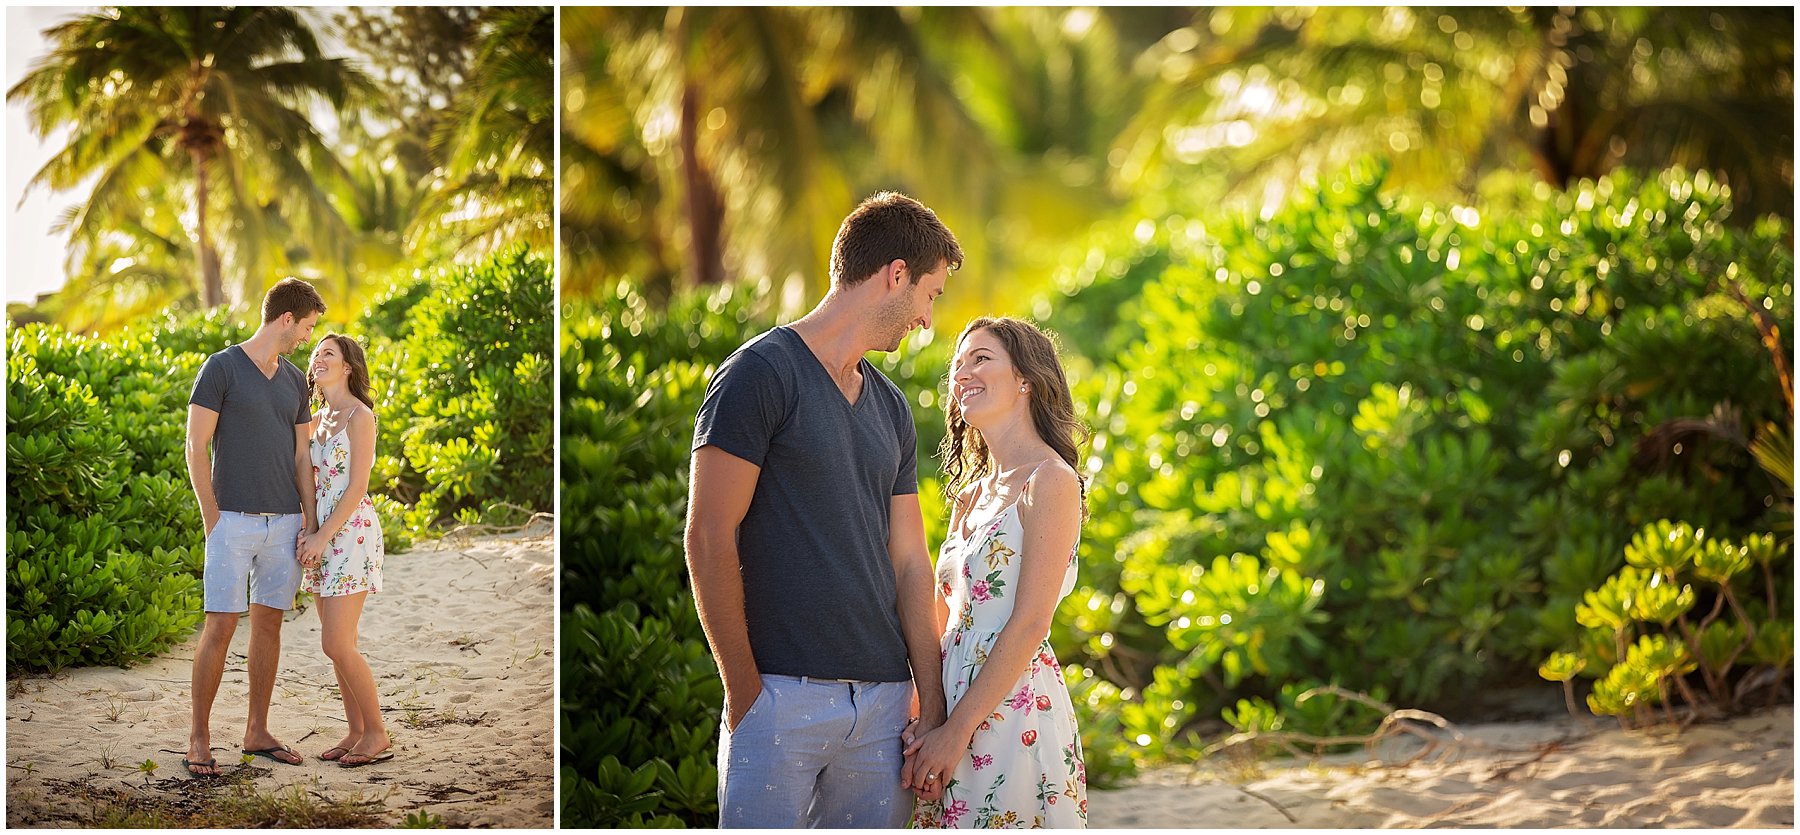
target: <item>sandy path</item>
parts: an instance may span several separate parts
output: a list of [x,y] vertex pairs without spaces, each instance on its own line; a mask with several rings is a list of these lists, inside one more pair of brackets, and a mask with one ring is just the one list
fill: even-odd
[[[288,766],[255,759],[251,782],[260,793],[302,784],[317,796],[381,801],[387,824],[396,826],[414,809],[436,814],[453,827],[549,827],[553,820],[553,544],[541,526],[533,534],[425,544],[387,558],[383,592],[370,598],[363,615],[361,645],[374,671],[397,757],[384,763],[348,770],[313,758],[340,738],[346,725],[329,663],[320,650],[319,618],[311,609],[291,612],[283,630],[283,653],[271,714],[271,731],[309,758],[303,766]],[[87,668],[9,682],[6,706],[7,820],[9,826],[78,825],[88,804],[68,799],[67,782],[150,794],[177,793],[188,728],[190,671],[195,639],[132,669]],[[245,659],[249,630],[247,619],[237,629],[212,719],[213,752],[227,772],[239,767],[247,686]],[[148,759],[160,766],[148,781],[135,768]]]
[[1500,747],[1522,748],[1557,739],[1566,740],[1548,754],[1497,752],[1469,747],[1449,757],[1434,756],[1411,765],[1400,765],[1418,746],[1384,748],[1381,754],[1390,765],[1373,765],[1367,753],[1335,755],[1316,762],[1270,761],[1154,770],[1119,791],[1094,791],[1090,799],[1092,827],[1246,828],[1597,827],[1653,828],[1692,827],[1792,828],[1794,824],[1794,715],[1789,705],[1717,724],[1695,725],[1678,734],[1671,729],[1585,731],[1573,722],[1523,722],[1463,728],[1470,736]]

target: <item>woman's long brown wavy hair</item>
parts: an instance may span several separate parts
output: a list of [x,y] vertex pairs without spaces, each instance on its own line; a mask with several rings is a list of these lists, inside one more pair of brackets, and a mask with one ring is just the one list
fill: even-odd
[[[376,409],[370,393],[370,378],[364,350],[358,342],[347,335],[332,332],[323,337],[320,342],[331,340],[335,341],[348,371],[346,382],[350,393],[370,409],[372,415]],[[321,396],[313,379],[310,362],[306,377],[307,381],[309,400],[316,400]]]
[[[1081,487],[1081,502],[1085,521],[1087,480],[1081,463],[1080,450],[1092,433],[1075,415],[1072,396],[1053,337],[1030,322],[1004,317],[983,317],[970,322],[954,344],[959,347],[970,334],[985,329],[998,339],[1020,377],[1028,383],[1029,408],[1036,433],[1075,471]],[[946,397],[946,433],[938,451],[945,477],[944,496],[953,506],[962,489],[989,474],[992,465],[988,446],[980,431],[966,424],[957,399]]]

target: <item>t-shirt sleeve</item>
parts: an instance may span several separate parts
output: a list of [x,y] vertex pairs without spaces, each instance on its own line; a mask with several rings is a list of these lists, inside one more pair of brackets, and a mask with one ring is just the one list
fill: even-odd
[[223,354],[215,354],[204,362],[196,379],[188,402],[193,405],[198,405],[216,412],[221,411],[228,387],[229,379],[229,371],[224,367]]
[[692,451],[710,444],[761,468],[766,457],[773,437],[785,420],[786,404],[781,380],[776,370],[767,360],[748,351],[740,351],[727,359],[715,373],[709,383],[696,420]]
[[917,472],[917,431],[912,419],[909,406],[902,399],[897,418],[899,425],[898,437],[901,447],[900,463],[897,470],[892,495],[897,496],[914,494],[918,493]]

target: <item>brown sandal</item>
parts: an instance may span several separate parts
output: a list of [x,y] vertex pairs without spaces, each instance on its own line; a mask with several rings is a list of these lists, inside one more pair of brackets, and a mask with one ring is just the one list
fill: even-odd
[[350,749],[340,746],[335,746],[318,755],[318,759],[324,761],[335,761],[350,753]]

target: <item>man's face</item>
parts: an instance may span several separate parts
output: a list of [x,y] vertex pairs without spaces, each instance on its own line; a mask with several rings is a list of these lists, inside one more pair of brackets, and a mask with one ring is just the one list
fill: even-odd
[[948,264],[942,264],[920,277],[916,283],[901,289],[878,313],[879,338],[878,349],[888,353],[897,349],[901,341],[915,328],[930,329],[932,322],[935,299],[943,293],[949,272]]
[[315,311],[305,318],[293,322],[287,335],[291,341],[290,347],[281,353],[289,353],[310,342],[315,328],[321,316],[320,312]]

